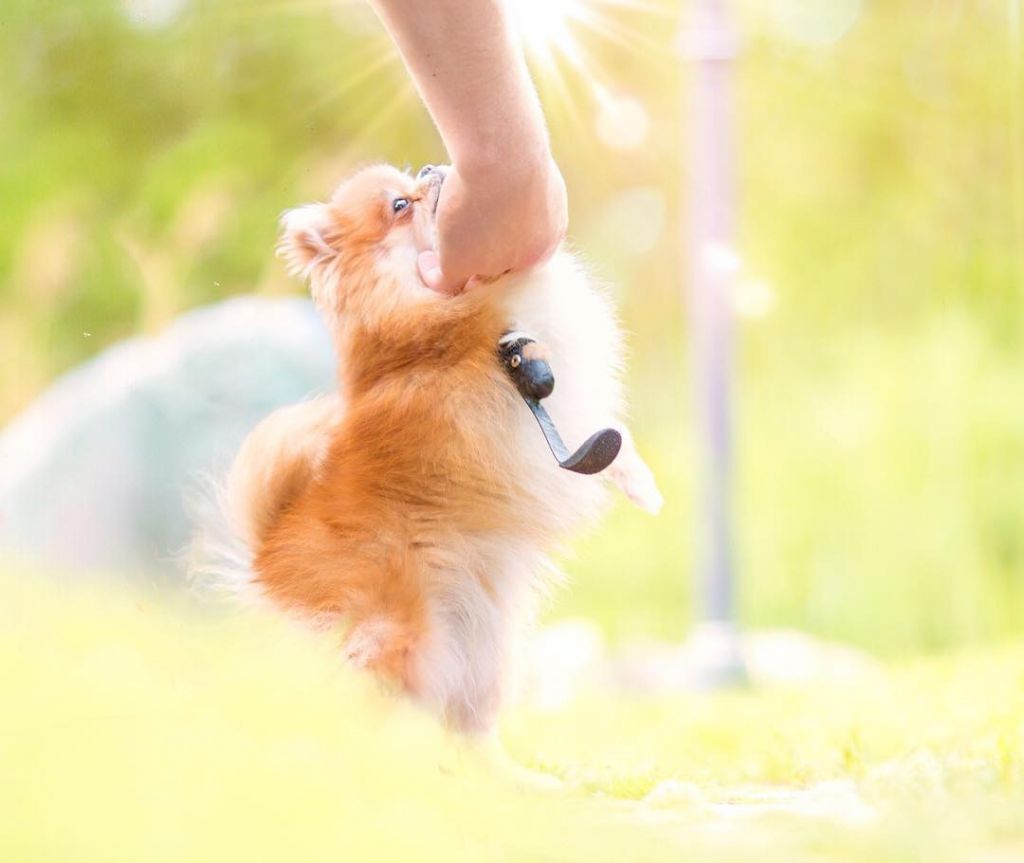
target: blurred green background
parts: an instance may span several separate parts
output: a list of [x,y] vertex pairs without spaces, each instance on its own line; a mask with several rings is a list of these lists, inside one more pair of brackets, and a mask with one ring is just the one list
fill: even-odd
[[[1019,5],[995,0],[944,3],[772,0],[738,7],[742,44],[737,87],[742,269],[733,300],[739,321],[737,518],[741,621],[748,626],[793,626],[893,656],[997,639],[1024,628],[1024,146]],[[273,257],[277,215],[288,206],[322,196],[355,164],[382,159],[409,166],[443,159],[443,149],[397,58],[365,4],[314,0],[4,0],[0,31],[0,418],[10,418],[60,372],[121,338],[159,331],[182,310],[237,293],[300,293]],[[656,521],[620,505],[566,564],[574,584],[557,598],[549,614],[594,616],[613,637],[680,638],[694,617],[693,542],[695,456],[683,301],[686,66],[675,41],[681,24],[676,3],[595,3],[589,20],[570,24],[580,58],[534,61],[557,155],[570,189],[572,243],[616,292],[631,339],[630,385],[636,437],[660,477],[667,505]]]

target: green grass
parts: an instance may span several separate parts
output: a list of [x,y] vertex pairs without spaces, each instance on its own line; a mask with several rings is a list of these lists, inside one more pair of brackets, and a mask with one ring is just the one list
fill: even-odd
[[[199,616],[109,589],[60,586],[33,573],[11,572],[0,581],[0,668],[5,704],[1,717],[0,858],[13,861],[395,860],[622,861],[770,859],[775,860],[1012,860],[1024,852],[1024,644],[891,668],[857,684],[725,694],[628,698],[611,692],[589,691],[563,711],[543,714],[520,706],[507,712],[502,734],[516,760],[567,779],[566,791],[540,793],[483,768],[439,732],[431,720],[341,668],[329,644],[272,618]],[[804,816],[770,807],[764,799],[834,781],[849,782],[875,815],[863,821]],[[660,802],[641,800],[660,783]]]

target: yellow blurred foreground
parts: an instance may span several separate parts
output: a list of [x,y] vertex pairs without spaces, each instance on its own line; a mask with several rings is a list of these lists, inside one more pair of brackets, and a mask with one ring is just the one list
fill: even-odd
[[59,587],[35,573],[12,571],[0,580],[0,675],[6,706],[0,714],[0,758],[5,780],[0,787],[0,859],[23,861],[321,860],[614,861],[760,860],[1012,860],[1024,853],[1024,646],[878,672],[858,686],[631,699],[611,691],[593,691],[557,713],[512,708],[502,733],[515,758],[565,778],[565,791],[543,793],[470,765],[430,720],[341,668],[327,643],[275,620],[253,616],[199,616],[110,589]]

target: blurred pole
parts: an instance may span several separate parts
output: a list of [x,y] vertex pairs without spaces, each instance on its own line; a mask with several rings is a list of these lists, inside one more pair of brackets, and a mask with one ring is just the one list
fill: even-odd
[[740,682],[745,676],[735,625],[735,576],[733,555],[732,490],[732,408],[731,399],[733,327],[730,294],[739,263],[735,248],[735,166],[732,79],[738,42],[724,0],[691,0],[690,27],[683,33],[682,48],[691,65],[690,112],[690,158],[686,196],[690,203],[689,288],[688,292],[698,446],[697,569],[701,594],[701,621],[694,631],[691,643],[699,685],[714,687]]

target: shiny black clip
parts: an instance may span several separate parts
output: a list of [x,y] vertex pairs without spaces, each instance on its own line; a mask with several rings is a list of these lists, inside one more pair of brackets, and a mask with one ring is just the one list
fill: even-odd
[[556,460],[562,468],[581,474],[596,474],[608,467],[619,453],[622,443],[621,433],[613,429],[603,429],[593,434],[571,455],[567,449],[550,416],[539,402],[550,395],[554,388],[554,376],[548,361],[537,356],[530,356],[523,349],[536,341],[520,332],[512,332],[504,335],[498,342],[498,354],[503,366],[527,405],[533,413]]

